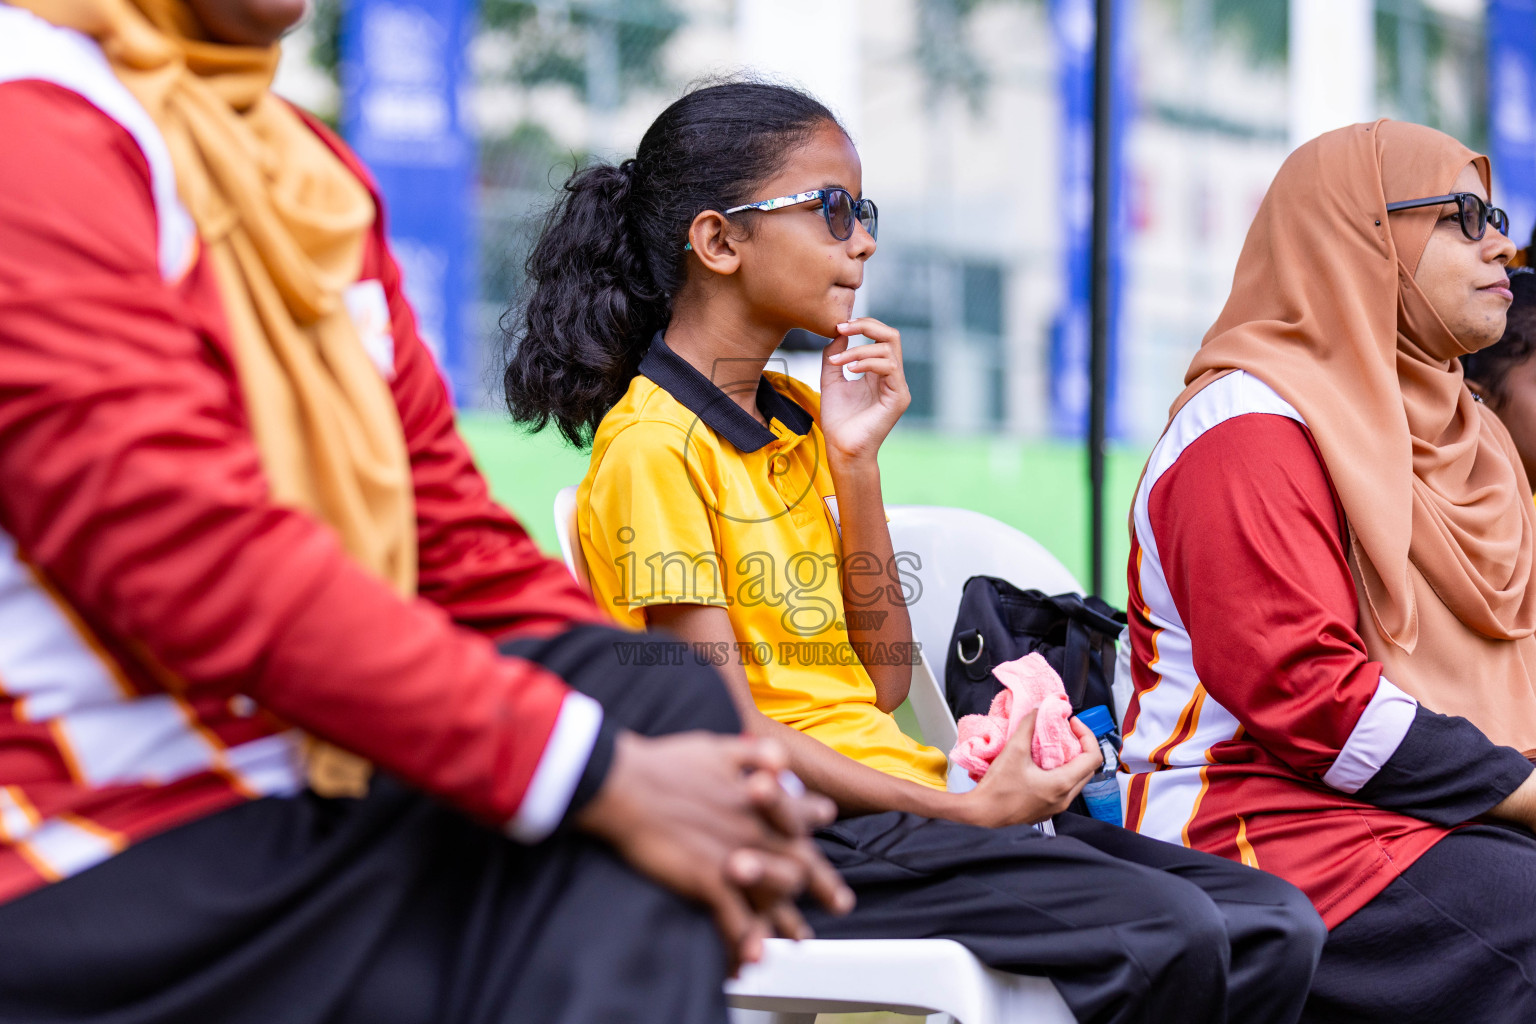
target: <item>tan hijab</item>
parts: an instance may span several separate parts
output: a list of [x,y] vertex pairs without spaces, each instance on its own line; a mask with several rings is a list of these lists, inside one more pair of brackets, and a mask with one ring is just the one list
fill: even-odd
[[1239,259],[1230,299],[1189,368],[1174,414],[1200,389],[1234,368],[1252,372],[1298,410],[1315,439],[1349,522],[1349,559],[1360,599],[1359,628],[1371,657],[1383,663],[1386,677],[1435,711],[1468,717],[1493,739],[1525,751],[1536,747],[1536,509],[1508,431],[1465,387],[1458,357],[1465,352],[1412,279],[1440,212],[1431,208],[1386,215],[1386,202],[1445,194],[1468,162],[1489,182],[1488,161],[1442,133],[1414,124],[1382,121],[1333,131],[1298,148],[1281,167],[1256,216]]
[[[413,495],[406,443],[392,395],[359,340],[342,295],[356,280],[376,211],[367,190],[293,110],[269,91],[279,48],[235,47],[210,42],[182,0],[8,0],[57,25],[77,29],[100,43],[115,73],[160,128],[171,154],[180,196],[193,218],[220,290],[246,409],[274,501],[311,513],[337,530],[349,554],[404,595],[415,594],[417,561]],[[366,764],[333,748],[318,746],[311,753],[310,782],[323,793],[356,793],[366,784]]]

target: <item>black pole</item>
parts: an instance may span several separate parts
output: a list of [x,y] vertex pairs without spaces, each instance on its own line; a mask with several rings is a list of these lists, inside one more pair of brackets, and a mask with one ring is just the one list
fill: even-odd
[[1096,23],[1094,79],[1093,205],[1091,250],[1090,315],[1088,462],[1090,490],[1090,542],[1091,592],[1102,597],[1104,585],[1104,526],[1103,522],[1108,351],[1110,232],[1112,211],[1110,150],[1112,129],[1113,59],[1112,14],[1113,0],[1096,0]]

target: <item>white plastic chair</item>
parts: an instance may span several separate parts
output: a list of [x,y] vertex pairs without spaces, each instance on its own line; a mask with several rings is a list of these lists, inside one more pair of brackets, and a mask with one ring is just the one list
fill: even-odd
[[[894,551],[919,556],[922,567],[914,572],[922,585],[922,594],[908,605],[914,637],[921,644],[926,670],[938,697],[936,709],[924,681],[915,676],[909,698],[927,743],[949,749],[954,743],[953,725],[940,682],[964,582],[973,575],[989,575],[1005,579],[1024,589],[1038,589],[1047,594],[1084,593],[1082,585],[1058,559],[1030,536],[983,514],[955,508],[928,506],[889,506],[887,510]],[[1133,691],[1128,628],[1120,633],[1112,692],[1116,721],[1122,720]]]
[[580,548],[578,527],[576,522],[577,508],[576,496],[578,488],[574,485],[560,489],[554,498],[553,514],[558,544],[565,564],[583,590],[591,594],[590,578],[584,556]]
[[[735,1009],[765,1011],[770,1024],[814,1024],[816,1013],[894,1012],[928,1017],[930,1024],[951,1020],[961,1024],[1075,1024],[1075,1018],[1047,978],[1006,973],[985,966],[956,941],[937,939],[889,940],[812,940],[769,940],[764,960],[743,969],[739,978],[726,983],[728,1003]],[[732,1016],[742,1024],[751,1018],[739,1013]]]
[[[957,941],[939,939],[769,941],[763,958],[726,983],[727,1000],[740,1024],[755,1018],[775,1024],[814,1024],[816,1013],[890,1012],[928,1016],[933,1024],[1074,1024],[1075,1019],[1048,978],[999,972],[981,963]],[[941,652],[946,648],[965,579],[980,574],[999,576],[1019,585],[1055,593],[1082,589],[1058,560],[1030,537],[986,515],[959,509],[924,506],[887,506],[894,551],[904,558],[901,573],[915,578],[922,591],[909,606],[914,636],[921,648],[908,697],[926,742],[947,751],[956,742],[955,724],[939,683],[921,651]],[[577,581],[590,591],[590,582],[576,527],[576,487],[566,487],[556,495],[553,512],[562,556]]]
[[926,743],[948,752],[956,741],[955,723],[944,696],[942,678],[950,639],[965,581],[976,574],[1000,577],[1022,588],[1037,588],[1049,594],[1083,591],[1081,585],[1049,551],[1026,534],[984,514],[958,508],[915,506],[887,506],[891,539],[900,575],[915,581],[918,591],[907,603],[913,635],[921,650],[908,697]]
[[887,506],[892,544],[903,576],[915,576],[922,589],[908,604],[914,636],[941,670],[965,581],[974,575],[988,575],[1002,578],[1022,588],[1037,588],[1048,594],[1083,591],[1082,586],[1057,558],[1025,533],[981,513],[956,507]]

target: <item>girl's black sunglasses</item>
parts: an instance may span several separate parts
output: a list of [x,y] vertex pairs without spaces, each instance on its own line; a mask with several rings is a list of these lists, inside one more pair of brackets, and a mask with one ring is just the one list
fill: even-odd
[[869,198],[855,200],[847,190],[835,187],[814,190],[733,207],[723,212],[727,215],[748,210],[770,211],[819,200],[823,216],[835,240],[846,241],[852,237],[855,222],[861,223],[873,240],[878,237],[878,209]]
[[1508,235],[1508,215],[1504,210],[1490,206],[1477,195],[1467,191],[1427,198],[1390,203],[1385,207],[1388,213],[1403,210],[1433,206],[1454,202],[1458,205],[1460,227],[1466,238],[1472,241],[1481,241],[1489,224],[1502,234]]

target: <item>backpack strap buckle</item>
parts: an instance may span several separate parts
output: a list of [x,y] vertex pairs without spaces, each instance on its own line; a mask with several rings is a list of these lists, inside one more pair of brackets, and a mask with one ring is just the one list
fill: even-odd
[[978,631],[972,631],[977,645],[975,652],[970,658],[965,654],[964,647],[967,638],[962,637],[956,640],[956,654],[962,664],[969,665],[976,663],[981,657],[984,649],[984,636]]

